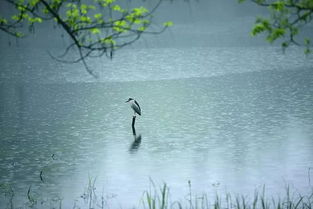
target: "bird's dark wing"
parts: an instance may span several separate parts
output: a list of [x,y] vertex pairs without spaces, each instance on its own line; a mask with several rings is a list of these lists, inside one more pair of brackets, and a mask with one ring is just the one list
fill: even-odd
[[137,114],[141,115],[141,110],[140,106],[136,100],[134,100],[135,104],[137,105],[139,109],[139,113]]

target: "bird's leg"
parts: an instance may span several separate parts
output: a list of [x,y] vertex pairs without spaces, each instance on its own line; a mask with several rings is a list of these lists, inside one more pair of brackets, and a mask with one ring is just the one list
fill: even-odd
[[136,116],[133,116],[132,123],[132,125],[133,135],[136,136],[135,124]]

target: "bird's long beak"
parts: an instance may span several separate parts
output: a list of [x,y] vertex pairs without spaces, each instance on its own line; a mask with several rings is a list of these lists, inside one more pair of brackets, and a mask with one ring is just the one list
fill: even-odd
[[125,103],[128,103],[130,101],[125,101]]

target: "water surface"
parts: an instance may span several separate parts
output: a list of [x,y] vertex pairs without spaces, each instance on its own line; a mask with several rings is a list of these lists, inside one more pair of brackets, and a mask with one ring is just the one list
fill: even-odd
[[[184,197],[188,192],[189,179],[195,192],[222,193],[226,191],[247,194],[265,184],[271,194],[276,195],[282,193],[286,184],[292,185],[298,191],[305,194],[309,189],[307,169],[313,165],[313,70],[309,67],[312,62],[303,58],[299,51],[285,55],[275,48],[199,48],[188,51],[177,49],[140,50],[136,56],[131,53],[118,65],[119,60],[106,64],[106,70],[98,81],[94,82],[81,70],[68,67],[63,71],[53,67],[55,63],[48,59],[39,59],[39,62],[47,62],[46,69],[35,65],[27,69],[27,53],[17,55],[8,53],[1,76],[0,100],[0,127],[1,135],[0,158],[0,181],[10,183],[16,191],[16,198],[22,197],[26,198],[27,189],[32,185],[33,190],[46,196],[58,195],[64,198],[64,204],[70,206],[83,192],[89,177],[96,178],[97,191],[114,196],[112,200],[125,208],[138,204],[144,190],[148,189],[151,178],[158,184],[167,181],[174,197]],[[131,127],[132,112],[128,105],[123,102],[129,97],[135,97],[140,103],[142,110],[142,117],[137,118],[136,127],[137,136],[141,135],[141,143],[134,143]],[[17,64],[8,61],[17,56],[24,56],[21,67],[17,70]],[[42,170],[44,182],[39,179]],[[14,68],[13,74],[8,72]],[[142,64],[148,59],[148,64]]]

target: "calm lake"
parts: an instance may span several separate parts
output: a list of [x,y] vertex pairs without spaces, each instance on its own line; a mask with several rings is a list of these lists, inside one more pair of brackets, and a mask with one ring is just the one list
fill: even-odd
[[[308,169],[313,166],[313,60],[304,57],[302,49],[293,49],[283,55],[279,47],[241,47],[174,49],[169,48],[130,50],[121,51],[114,60],[90,61],[92,69],[99,69],[100,78],[96,80],[87,75],[81,65],[65,65],[52,61],[45,52],[32,51],[15,53],[1,52],[0,99],[0,183],[8,183],[14,188],[16,201],[20,203],[27,201],[27,192],[31,184],[34,195],[46,197],[58,196],[64,198],[63,205],[70,207],[83,195],[89,178],[96,179],[97,192],[109,198],[110,204],[128,208],[139,205],[143,192],[150,188],[152,179],[159,187],[164,181],[168,184],[173,197],[184,198],[188,191],[189,179],[194,193],[206,192],[210,194],[230,192],[248,195],[264,186],[271,195],[283,194],[288,184],[297,192],[306,193],[310,188]],[[137,118],[136,125],[137,137],[141,135],[141,141],[135,143],[131,128],[132,111],[125,101],[130,97],[135,97],[142,107],[142,116]],[[32,62],[34,55],[39,61]]]

